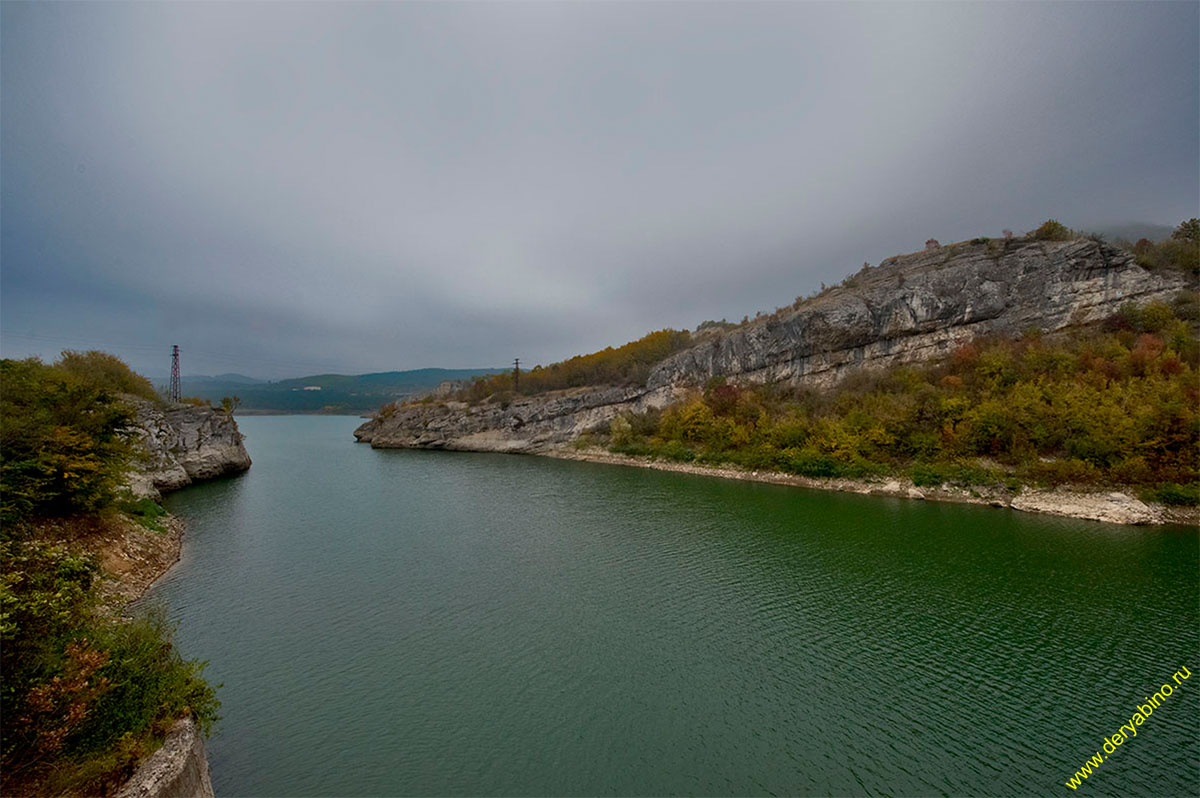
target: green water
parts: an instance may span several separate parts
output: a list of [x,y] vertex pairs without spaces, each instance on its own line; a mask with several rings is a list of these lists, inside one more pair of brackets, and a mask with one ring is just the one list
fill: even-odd
[[184,490],[166,503],[189,523],[182,562],[151,592],[177,620],[185,654],[209,660],[208,676],[222,683],[223,718],[208,750],[218,795],[618,795],[622,794],[1049,795],[1070,793],[1063,782],[1181,666],[1195,673],[1075,792],[1082,795],[1196,795],[1200,790],[1200,550],[1195,529],[1119,527],[990,509],[818,492],[629,468],[516,456],[372,450],[351,440],[356,418],[252,417],[239,420],[255,465],[245,476]]

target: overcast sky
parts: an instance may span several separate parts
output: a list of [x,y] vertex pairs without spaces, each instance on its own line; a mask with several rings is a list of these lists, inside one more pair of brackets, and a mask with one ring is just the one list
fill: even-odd
[[545,363],[631,340],[651,330],[773,309],[883,257],[920,248],[927,237],[948,241],[1030,229],[1049,216],[1076,227],[1134,220],[1173,225],[1200,212],[1200,3],[1175,4],[457,3],[3,3],[0,315],[3,356],[54,358],[62,348],[106,348],[152,377],[168,373],[170,344],[180,344],[188,374],[236,371],[266,378],[406,369]]

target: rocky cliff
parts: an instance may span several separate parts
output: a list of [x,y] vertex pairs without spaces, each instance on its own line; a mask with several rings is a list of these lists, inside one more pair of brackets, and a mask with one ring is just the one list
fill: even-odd
[[138,766],[132,777],[123,785],[117,794],[117,798],[213,798],[214,794],[202,735],[191,718],[185,718],[178,721],[171,729],[162,747],[152,754]]
[[243,438],[232,415],[212,407],[177,404],[162,407],[134,397],[125,397],[137,410],[136,431],[143,450],[135,472],[131,473],[129,483],[134,495],[156,497],[161,492],[175,490],[195,482],[249,469],[251,461],[243,445]]
[[649,388],[703,380],[718,374],[749,382],[833,383],[852,369],[926,360],[951,352],[958,344],[984,334],[1017,335],[1033,327],[1046,332],[1106,318],[1124,303],[1168,299],[1185,284],[1182,276],[1153,274],[1136,265],[1131,254],[1087,238],[1058,242],[1017,239],[958,244],[892,258],[786,314],[743,327],[680,353],[659,364],[649,379]]
[[355,432],[356,438],[377,447],[436,448],[500,451],[539,451],[567,441],[625,412],[665,406],[682,392],[717,375],[738,382],[828,385],[857,369],[882,367],[937,358],[979,335],[1016,335],[1033,328],[1047,332],[1102,319],[1114,313],[1125,303],[1169,299],[1186,284],[1182,274],[1156,274],[1139,267],[1128,253],[1089,238],[1057,242],[1017,238],[956,244],[889,259],[793,309],[706,338],[657,364],[643,387],[581,389],[520,399],[504,405],[489,401],[473,407],[454,402],[388,406]]

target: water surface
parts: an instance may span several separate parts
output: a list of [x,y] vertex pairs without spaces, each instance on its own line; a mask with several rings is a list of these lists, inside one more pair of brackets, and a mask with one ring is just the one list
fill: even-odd
[[[189,524],[182,561],[151,593],[179,622],[178,640],[186,655],[209,660],[208,677],[222,683],[223,718],[208,749],[218,795],[827,794],[845,795],[1062,794],[1065,780],[1181,665],[1200,675],[1200,550],[1195,529],[1123,527],[965,506],[822,492],[622,467],[504,455],[370,450],[350,437],[359,420],[345,417],[250,417],[238,419],[255,465],[245,476],[186,489],[166,501]],[[1200,794],[1200,677],[1175,692],[1077,792],[1091,796]]]

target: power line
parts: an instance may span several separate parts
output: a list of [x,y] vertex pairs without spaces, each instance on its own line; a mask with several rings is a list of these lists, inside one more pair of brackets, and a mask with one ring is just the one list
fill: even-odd
[[170,401],[175,402],[180,402],[182,397],[180,371],[180,354],[178,345],[172,345],[172,361],[170,381],[169,396]]

